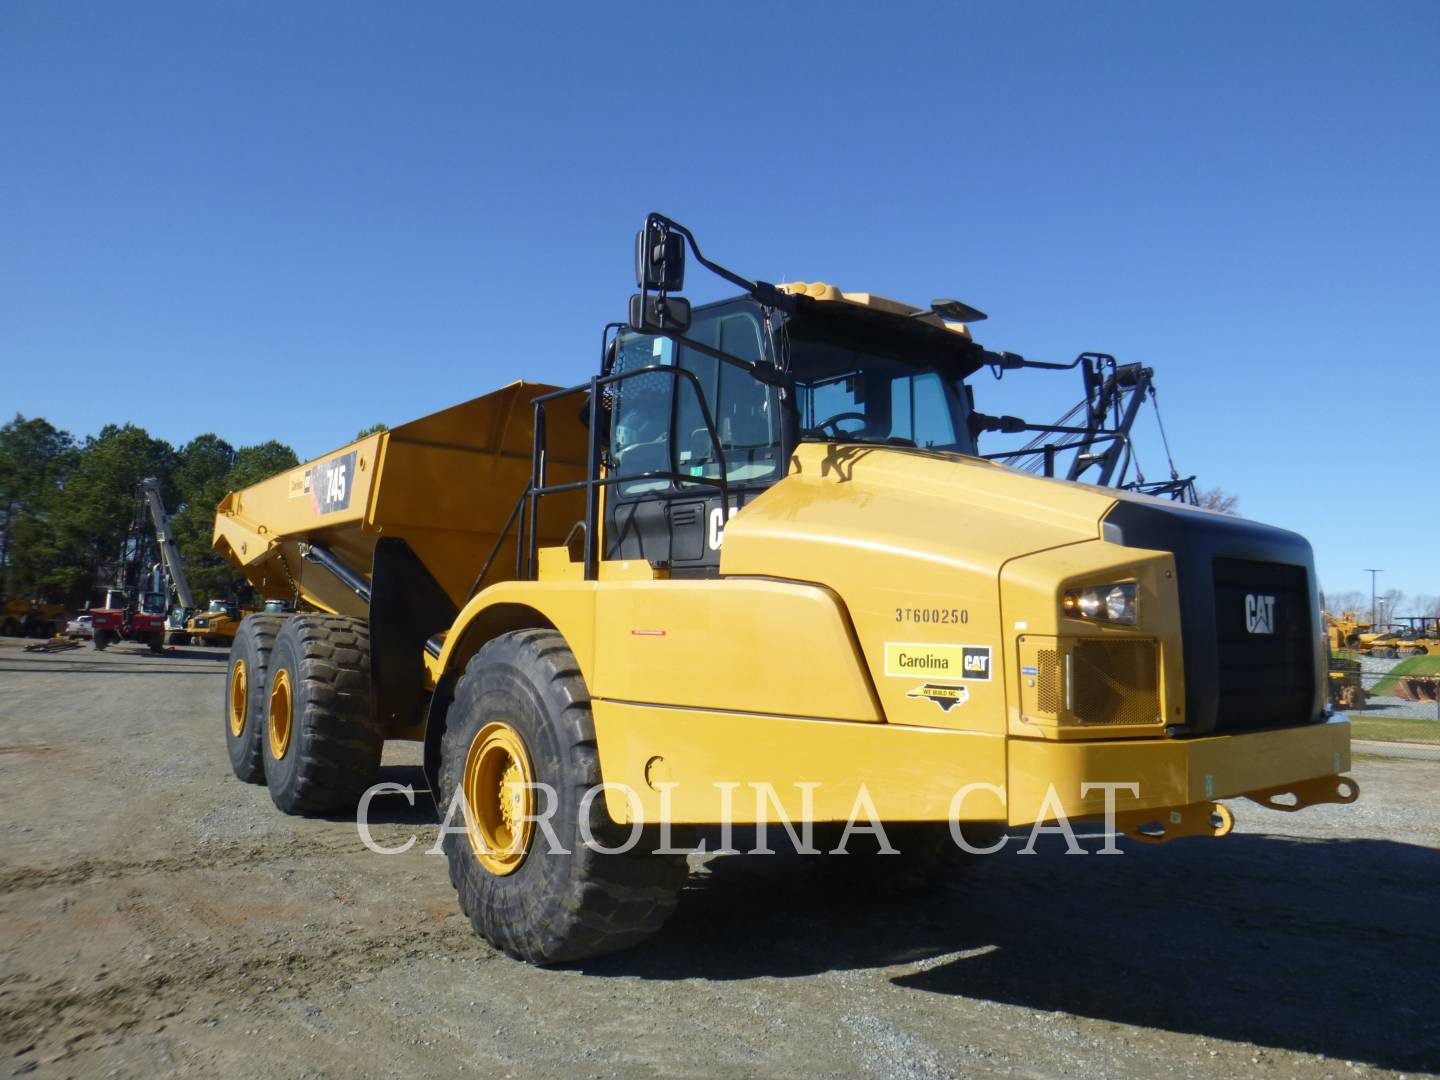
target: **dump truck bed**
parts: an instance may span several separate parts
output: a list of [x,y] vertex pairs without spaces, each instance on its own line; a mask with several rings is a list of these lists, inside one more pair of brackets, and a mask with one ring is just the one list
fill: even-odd
[[[531,476],[534,398],[557,388],[545,384],[516,382],[496,391],[365,438],[225,497],[217,508],[213,545],[268,600],[300,599],[323,611],[366,617],[367,603],[328,569],[302,557],[303,545],[319,545],[368,581],[376,542],[383,536],[403,538],[456,606],[462,606]],[[588,435],[576,412],[556,409],[547,416],[547,481],[558,484],[584,478]],[[541,544],[561,544],[581,513],[579,494],[542,499],[538,532]],[[515,533],[512,529],[495,560],[486,583],[514,576]]]

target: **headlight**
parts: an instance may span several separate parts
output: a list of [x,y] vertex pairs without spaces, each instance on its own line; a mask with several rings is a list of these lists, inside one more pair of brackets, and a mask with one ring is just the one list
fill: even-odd
[[1137,620],[1137,587],[1135,583],[1118,583],[1067,590],[1064,594],[1062,602],[1063,612],[1068,616],[1128,625],[1134,625]]

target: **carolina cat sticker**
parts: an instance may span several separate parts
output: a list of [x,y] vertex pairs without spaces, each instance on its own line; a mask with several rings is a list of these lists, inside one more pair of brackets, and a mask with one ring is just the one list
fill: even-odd
[[926,683],[913,689],[906,694],[907,698],[923,698],[932,702],[945,712],[968,701],[969,691],[964,685],[950,685],[935,683]]
[[991,648],[987,646],[923,643],[907,643],[885,642],[885,675],[892,677],[936,677],[977,681],[989,681],[991,677]]

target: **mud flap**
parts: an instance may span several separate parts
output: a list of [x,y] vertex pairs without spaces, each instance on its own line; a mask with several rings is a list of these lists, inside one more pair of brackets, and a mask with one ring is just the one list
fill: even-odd
[[424,648],[429,637],[451,626],[459,610],[402,537],[381,537],[376,543],[373,557],[369,614],[372,687],[375,715],[387,733],[420,722],[425,698]]

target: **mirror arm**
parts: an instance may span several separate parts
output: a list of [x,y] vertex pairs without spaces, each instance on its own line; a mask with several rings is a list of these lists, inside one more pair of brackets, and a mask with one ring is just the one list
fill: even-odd
[[1015,434],[1025,432],[1035,432],[1059,434],[1089,435],[1094,434],[1092,429],[1074,426],[1029,423],[1021,418],[1007,415],[996,416],[978,412],[971,412],[969,422],[972,435],[977,435],[983,432],[998,432],[1008,434]]
[[1112,360],[1105,354],[1082,353],[1070,362],[1060,363],[1030,360],[1015,353],[983,350],[981,355],[984,364],[998,371],[1026,368],[1048,370],[1072,370],[1088,359],[1099,357]]
[[713,273],[742,289],[749,295],[763,305],[779,309],[789,314],[794,314],[798,306],[794,297],[778,289],[775,285],[761,281],[751,281],[706,258],[699,248],[695,238],[688,228],[661,214],[653,212],[647,216],[647,227],[654,222],[680,235],[687,243],[696,261]]

